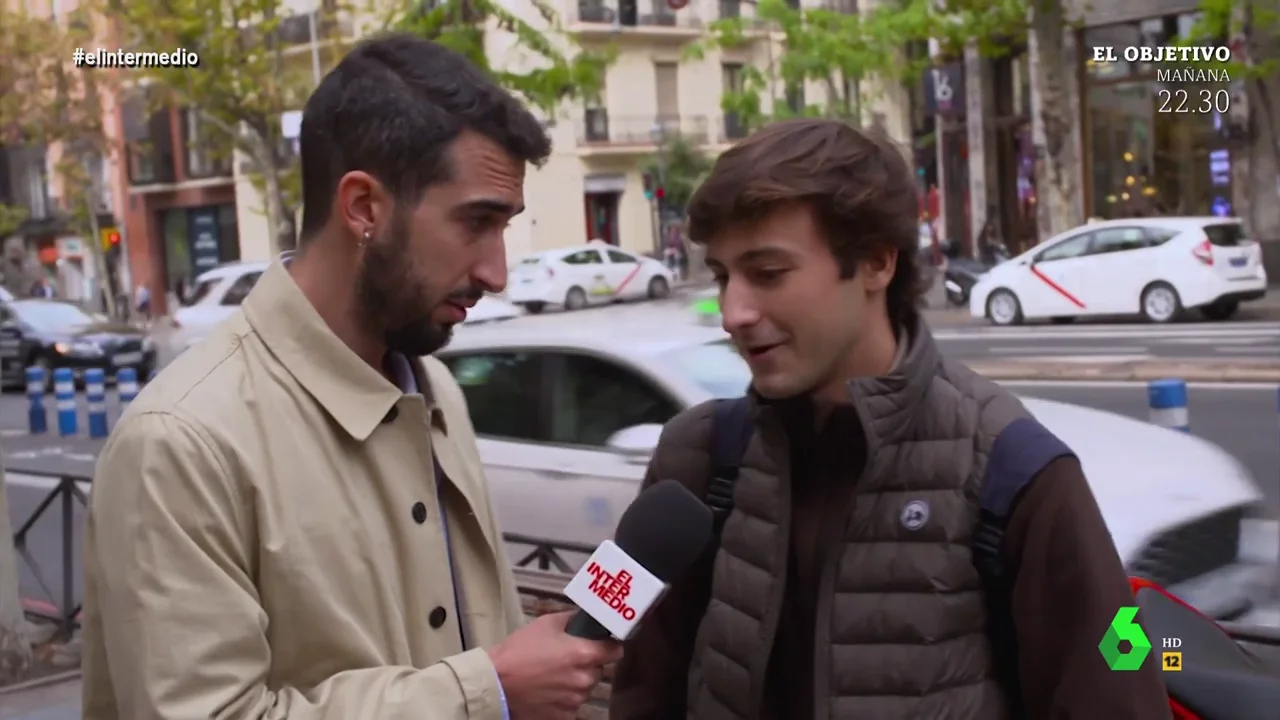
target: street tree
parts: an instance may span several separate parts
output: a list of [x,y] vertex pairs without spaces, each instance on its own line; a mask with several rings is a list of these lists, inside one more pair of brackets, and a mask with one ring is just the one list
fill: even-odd
[[[526,19],[525,7],[497,0],[438,0],[433,2],[409,2],[395,8],[388,19],[388,26],[434,40],[464,55],[504,87],[552,120],[570,101],[597,98],[604,83],[606,70],[617,55],[613,47],[585,48],[558,32],[561,20],[552,5],[544,0],[523,0],[537,24]],[[505,34],[511,40],[510,51],[497,58],[492,57],[492,33]]]
[[1072,120],[1076,115],[1076,105],[1070,81],[1071,74],[1062,70],[1072,66],[1068,42],[1068,32],[1072,22],[1061,0],[1030,0],[1028,40],[1033,141],[1038,150],[1035,165],[1037,208],[1037,232],[1042,239],[1064,232],[1084,223],[1081,184],[1081,158],[1075,138],[1079,126]]
[[[927,66],[927,58],[912,56],[905,52],[910,44],[929,38],[933,0],[896,0],[858,12],[848,12],[836,3],[813,7],[793,7],[784,0],[759,0],[753,17],[724,18],[711,23],[709,37],[686,50],[687,59],[702,59],[711,50],[730,51],[763,47],[764,61],[743,66],[738,87],[726,88],[721,101],[722,109],[750,130],[776,119],[797,116],[833,117],[861,124],[865,119],[865,102],[874,99],[876,82],[885,87],[917,79]],[[824,90],[822,102],[796,102],[804,87],[816,85]],[[773,98],[767,108],[763,98]]]
[[1274,168],[1280,169],[1280,6],[1272,1],[1248,0],[1200,0],[1198,20],[1183,43],[1226,45],[1232,50],[1229,60],[1223,63],[1215,59],[1199,63],[1206,69],[1223,71],[1244,90],[1246,113],[1245,134],[1261,136],[1274,159]]
[[231,159],[238,153],[246,159],[248,175],[261,197],[274,251],[292,249],[296,241],[293,219],[300,202],[300,169],[283,125],[286,112],[300,110],[321,76],[334,66],[346,51],[350,25],[347,8],[325,0],[314,13],[314,19],[290,11],[286,0],[132,0],[113,3],[112,15],[131,48],[152,51],[171,51],[180,47],[196,55],[198,66],[162,65],[131,70],[129,76],[151,112],[179,106],[197,114],[201,134],[196,140],[212,158]]
[[[83,245],[106,289],[108,274],[98,241],[97,212],[101,190],[97,169],[105,165],[112,149],[104,123],[104,99],[114,78],[110,72],[84,71],[72,65],[73,49],[96,46],[95,12],[91,2],[82,2],[76,10],[57,20],[0,5],[0,71],[0,146],[46,148],[61,196],[58,208],[71,231],[86,239]],[[18,573],[4,489],[0,487],[0,681],[19,679],[31,669],[32,653],[18,593]],[[14,230],[24,212],[7,207],[2,213],[0,237]],[[114,312],[112,292],[104,292],[108,312]],[[23,274],[21,292],[29,292],[31,278]]]
[[661,181],[665,196],[663,200],[664,206],[671,212],[682,215],[693,193],[711,170],[714,162],[712,158],[702,152],[685,138],[677,136],[665,143],[657,155],[647,158],[642,165],[642,171],[650,176]]

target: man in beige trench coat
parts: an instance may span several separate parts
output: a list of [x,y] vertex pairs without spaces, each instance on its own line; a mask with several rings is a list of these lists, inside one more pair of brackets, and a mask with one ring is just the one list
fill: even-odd
[[99,458],[85,541],[85,716],[87,720],[479,720],[572,718],[619,647],[566,636],[566,615],[546,616],[525,624],[492,509],[463,395],[443,365],[430,357],[483,292],[500,290],[507,282],[503,229],[522,207],[525,166],[546,158],[550,143],[537,120],[460,56],[421,39],[392,35],[361,44],[324,80],[306,104],[300,137],[305,207],[298,251],[264,272],[242,310],[164,370],[126,411]]

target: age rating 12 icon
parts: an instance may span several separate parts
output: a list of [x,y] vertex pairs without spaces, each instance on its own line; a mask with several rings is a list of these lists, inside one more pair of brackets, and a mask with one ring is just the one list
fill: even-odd
[[[1136,671],[1140,669],[1144,660],[1153,647],[1142,628],[1134,621],[1139,608],[1135,607],[1121,607],[1118,611],[1099,644],[1098,649],[1112,671]],[[1131,645],[1127,651],[1122,650],[1121,645],[1124,640]]]

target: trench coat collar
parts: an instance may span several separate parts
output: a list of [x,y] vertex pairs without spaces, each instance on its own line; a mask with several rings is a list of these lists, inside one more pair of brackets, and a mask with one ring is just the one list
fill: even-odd
[[[367,364],[333,333],[290,276],[283,262],[274,262],[264,273],[244,303],[244,312],[247,320],[270,351],[284,367],[347,433],[358,441],[366,440],[387,415],[403,393],[382,374]],[[419,363],[412,364],[429,407],[433,404]]]

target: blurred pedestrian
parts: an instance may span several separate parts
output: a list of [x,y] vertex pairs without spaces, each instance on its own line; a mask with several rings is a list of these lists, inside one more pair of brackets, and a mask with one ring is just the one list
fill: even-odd
[[941,354],[917,309],[918,209],[913,175],[898,148],[884,136],[831,120],[803,119],[769,125],[722,154],[688,206],[689,237],[707,248],[707,262],[718,280],[723,325],[753,373],[747,397],[701,404],[668,422],[650,464],[644,484],[676,478],[717,512],[719,544],[690,575],[678,580],[628,643],[612,687],[610,715],[614,720],[665,719],[853,720],[1039,718],[1134,720],[1170,717],[1157,663],[1136,672],[1112,672],[1097,651],[1098,641],[1120,606],[1135,605],[1123,568],[1079,462],[1067,446],[1038,424],[1014,395]]
[[149,286],[145,283],[139,283],[136,289],[135,298],[135,307],[137,312],[144,322],[149,322],[151,319],[151,295]]
[[420,38],[392,34],[362,42],[325,77],[305,105],[300,138],[304,215],[297,252],[268,267],[238,313],[166,368],[130,405],[99,457],[85,539],[85,716],[86,720],[209,718],[224,720],[476,720],[573,718],[620,647],[566,635],[567,614],[548,615],[526,624],[488,492],[463,394],[444,364],[431,357],[485,291],[501,291],[507,276],[504,228],[522,208],[526,165],[546,159],[551,145],[539,120],[459,54]]

